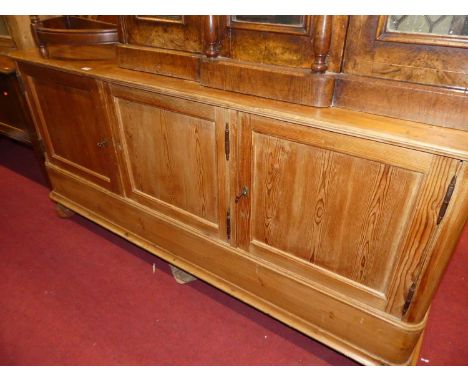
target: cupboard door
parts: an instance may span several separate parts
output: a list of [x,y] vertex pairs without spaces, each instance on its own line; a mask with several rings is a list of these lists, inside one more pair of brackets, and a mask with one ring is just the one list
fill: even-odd
[[241,171],[238,188],[248,187],[249,195],[238,200],[238,245],[252,254],[294,273],[299,277],[396,315],[401,315],[409,284],[419,277],[420,267],[437,224],[437,216],[448,185],[457,167],[457,161],[424,153],[357,138],[243,114],[241,118]]
[[113,144],[100,83],[93,79],[40,68],[28,65],[20,64],[20,70],[24,79],[30,104],[35,122],[44,141],[47,154],[47,162],[62,168],[101,186],[114,191],[118,191],[118,181]]
[[19,88],[18,81],[14,73],[12,74],[4,74],[0,73],[0,133],[3,133],[12,138],[25,142],[30,143],[31,139],[29,132],[28,120],[23,109],[22,95]]
[[121,147],[121,162],[125,172],[125,192],[127,197],[216,238],[227,240],[226,225],[227,210],[226,201],[227,178],[226,171],[228,162],[225,153],[225,127],[227,122],[225,110],[211,106],[148,92],[136,90],[120,86],[111,86],[117,115],[118,135]]

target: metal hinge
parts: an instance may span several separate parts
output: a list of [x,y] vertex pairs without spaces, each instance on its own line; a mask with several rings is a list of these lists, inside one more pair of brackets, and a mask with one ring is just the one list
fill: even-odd
[[226,215],[226,235],[228,240],[230,240],[231,236],[231,220],[230,209],[228,209]]
[[454,190],[456,183],[457,177],[453,176],[450,182],[448,187],[443,201],[441,206],[437,220],[437,226],[441,222],[444,217],[454,191]]
[[230,132],[229,125],[230,124],[226,123],[225,128],[225,152],[226,160],[229,160],[230,154]]
[[416,288],[416,282],[414,281],[411,285],[408,292],[402,311],[402,316],[404,316],[407,312],[411,304]]

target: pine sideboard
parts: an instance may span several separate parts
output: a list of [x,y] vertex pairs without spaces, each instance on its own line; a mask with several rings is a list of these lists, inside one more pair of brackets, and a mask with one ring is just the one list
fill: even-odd
[[[197,70],[195,78],[156,74],[151,70],[138,71],[122,67],[122,60],[72,61],[44,58],[35,50],[23,50],[10,54],[16,60],[34,122],[45,149],[47,170],[52,184],[51,198],[57,203],[60,215],[76,212],[184,270],[364,364],[412,364],[416,359],[431,302],[468,216],[468,134],[465,128],[451,128],[340,107],[315,107],[305,102],[293,102],[283,97],[263,97],[260,91],[239,91],[215,85],[219,66],[244,65],[237,61],[207,56],[197,65],[178,69]],[[354,85],[354,74],[334,75],[320,69],[318,60],[316,73],[306,78],[322,92]],[[193,43],[203,56],[202,37],[213,39],[206,49],[216,52],[213,35],[201,33]],[[271,78],[296,77],[303,68],[274,73]],[[255,79],[261,81],[261,70],[250,62],[246,67]],[[331,38],[331,49],[343,50],[343,46]],[[124,43],[119,48],[127,53],[136,47]],[[247,31],[241,28],[230,38],[238,38]],[[207,24],[194,20],[209,32],[211,18]],[[333,26],[343,33],[343,19]],[[198,56],[194,53],[182,59],[191,62]],[[331,101],[329,95],[312,102]],[[328,21],[320,20],[324,31]],[[144,47],[142,57],[150,53]],[[319,52],[324,47],[314,43]],[[164,54],[157,49],[150,54]]]

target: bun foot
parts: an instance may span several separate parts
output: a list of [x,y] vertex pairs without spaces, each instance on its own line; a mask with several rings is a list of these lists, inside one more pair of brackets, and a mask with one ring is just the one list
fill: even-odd
[[75,212],[74,212],[61,204],[57,203],[56,206],[56,212],[59,217],[64,218],[68,218],[73,216],[74,214],[75,216]]
[[172,274],[177,283],[182,284],[184,284],[197,280],[195,277],[174,266],[170,264],[169,264]]

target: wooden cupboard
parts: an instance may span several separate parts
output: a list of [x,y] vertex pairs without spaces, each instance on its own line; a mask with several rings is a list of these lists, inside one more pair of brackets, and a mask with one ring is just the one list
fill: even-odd
[[7,57],[7,53],[15,49],[16,45],[13,37],[12,28],[10,25],[11,17],[4,16],[0,16],[0,133],[24,143],[31,144],[33,139],[31,135],[32,129],[31,123],[20,86],[16,77],[16,70],[14,61]]
[[30,129],[27,109],[24,109],[24,100],[16,75],[14,66],[9,63],[0,56],[0,65],[5,65],[0,67],[0,132],[13,139],[27,143],[31,143]]
[[45,145],[47,161],[51,163],[108,189],[118,190],[119,186],[117,175],[113,139],[110,132],[110,127],[106,109],[103,99],[103,84],[93,79],[75,76],[54,71],[41,69],[31,66],[23,66],[22,74],[29,90],[28,97],[32,107],[33,116]]
[[[327,33],[345,26],[348,19],[320,17],[302,18],[290,26],[269,24],[264,28],[241,17],[190,19],[128,16],[124,21],[127,42],[121,46],[118,61],[70,61],[46,59],[34,51],[14,52],[37,130],[45,142],[47,168],[53,187],[50,197],[62,207],[62,215],[75,211],[183,269],[364,364],[411,364],[416,360],[430,304],[468,215],[468,137],[464,128],[448,128],[331,107],[318,108],[280,95],[267,98],[258,93],[270,91],[262,86],[266,80],[282,78],[294,84],[289,75],[305,68],[279,68],[269,71],[264,62],[255,62],[255,53],[238,51],[243,39],[260,38],[253,32],[258,32],[275,47],[285,36],[268,40],[273,33],[296,35],[283,41],[285,49],[299,36],[312,36],[321,25],[322,36],[309,45],[307,66],[329,65],[332,70],[340,70],[344,41]],[[308,87],[308,96],[315,91],[327,99],[335,91],[335,103],[356,77],[347,72],[337,75],[316,69],[314,81],[329,83],[332,93],[326,93],[327,87]],[[246,68],[248,73],[261,73],[249,83],[244,77],[228,76],[231,84],[239,83],[239,88],[209,85],[205,80],[214,81],[227,71],[216,72],[219,65]],[[133,60],[145,67],[142,71],[128,70],[121,60]],[[151,37],[151,25],[166,25],[158,38]],[[223,38],[232,42],[230,51],[223,50]],[[188,42],[187,30],[196,26],[197,31]],[[232,33],[224,37],[211,32],[221,29]],[[298,88],[294,86],[286,91],[295,96]],[[146,67],[150,56],[156,66]],[[243,91],[258,86],[259,92]]]
[[406,314],[408,297],[418,280],[420,271],[418,264],[423,263],[429,245],[439,223],[438,214],[447,191],[460,166],[460,161],[438,156],[305,127],[253,115],[242,115],[242,137],[240,182],[251,190],[249,197],[239,200],[240,206],[238,225],[243,228],[238,237],[239,246],[250,253],[297,273],[307,279],[311,278],[331,289],[401,318]]
[[228,181],[229,163],[224,147],[226,128],[229,122],[229,112],[225,109],[134,89],[112,84],[111,89],[117,118],[116,127],[117,144],[121,148],[119,165],[124,169],[124,191],[126,196],[138,203],[159,211],[212,237],[227,241],[229,235],[226,231],[226,220],[229,185]]

